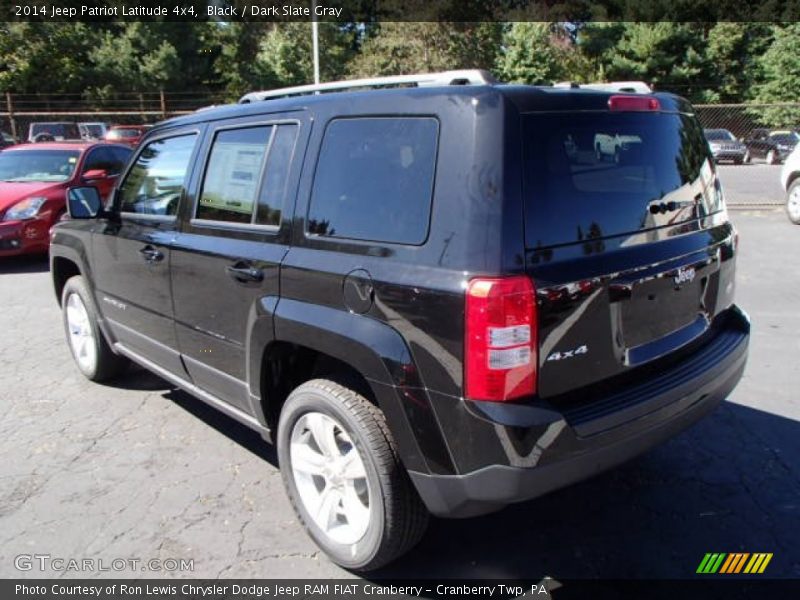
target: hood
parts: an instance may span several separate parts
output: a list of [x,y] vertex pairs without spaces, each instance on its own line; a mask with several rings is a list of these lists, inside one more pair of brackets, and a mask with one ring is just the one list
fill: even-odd
[[60,182],[56,184],[49,182],[0,182],[0,212],[3,212],[19,201],[31,196],[50,196],[53,191],[63,188],[64,182]]

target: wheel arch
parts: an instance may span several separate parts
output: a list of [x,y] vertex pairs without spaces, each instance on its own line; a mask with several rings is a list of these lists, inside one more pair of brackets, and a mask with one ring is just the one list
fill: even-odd
[[282,298],[275,306],[273,317],[273,334],[268,341],[263,336],[251,335],[248,370],[251,398],[260,418],[274,433],[283,403],[290,392],[301,383],[314,378],[327,378],[357,391],[381,409],[384,414],[406,468],[429,473],[428,458],[435,455],[437,464],[445,463],[446,473],[454,468],[425,390],[419,378],[410,350],[400,334],[387,324],[372,318],[329,307]]

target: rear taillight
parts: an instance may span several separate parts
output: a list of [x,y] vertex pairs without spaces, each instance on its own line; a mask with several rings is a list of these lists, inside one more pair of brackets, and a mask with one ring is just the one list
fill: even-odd
[[535,394],[537,370],[537,316],[534,286],[530,278],[523,276],[504,278],[477,278],[470,281],[466,293],[465,320],[465,396],[472,400],[505,401]]
[[661,107],[658,99],[650,96],[632,95],[615,95],[610,97],[608,102],[609,110],[614,111],[659,111]]

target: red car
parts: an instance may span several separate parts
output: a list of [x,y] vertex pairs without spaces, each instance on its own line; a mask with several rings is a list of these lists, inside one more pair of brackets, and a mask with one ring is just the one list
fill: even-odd
[[152,127],[148,125],[117,125],[111,127],[106,134],[104,139],[109,142],[126,144],[132,147],[136,147],[147,132]]
[[99,143],[76,143],[55,142],[49,143],[26,144],[10,147],[0,152],[0,257],[32,253],[47,252],[49,245],[49,229],[65,214],[66,190],[72,186],[89,185],[97,187],[102,197],[106,197],[110,192],[117,177],[124,167],[132,151],[129,147],[115,144]]

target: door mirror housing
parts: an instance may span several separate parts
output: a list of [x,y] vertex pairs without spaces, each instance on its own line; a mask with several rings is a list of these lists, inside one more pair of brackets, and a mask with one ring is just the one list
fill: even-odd
[[99,192],[95,187],[87,186],[70,188],[67,192],[67,209],[71,219],[92,219],[97,217],[102,211],[102,202]]
[[104,169],[93,169],[85,172],[82,177],[84,181],[93,181],[107,178],[109,176],[108,172]]

